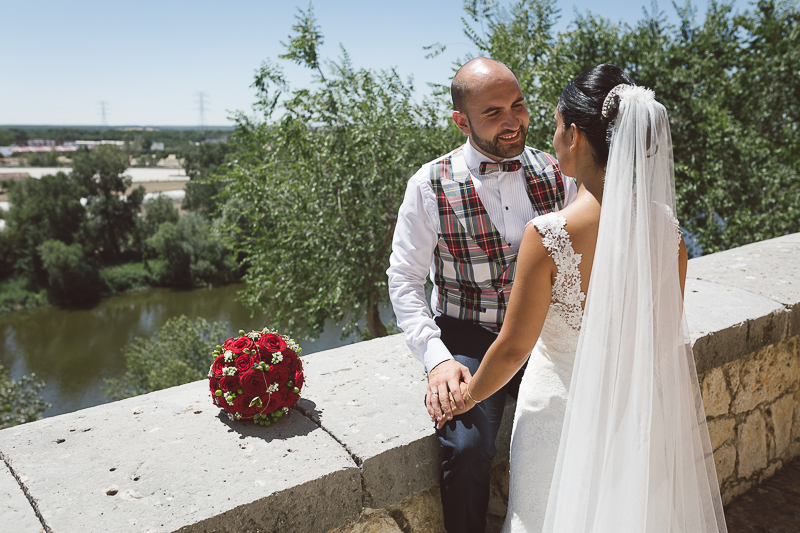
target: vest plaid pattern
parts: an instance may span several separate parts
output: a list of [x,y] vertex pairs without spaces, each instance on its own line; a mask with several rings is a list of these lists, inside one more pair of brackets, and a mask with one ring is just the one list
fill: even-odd
[[[479,324],[493,331],[498,331],[503,322],[516,268],[516,254],[504,240],[490,219],[473,185],[461,148],[430,165],[430,179],[437,198],[440,220],[440,234],[434,254],[435,274],[434,281],[438,289],[437,312],[459,319]],[[561,209],[565,198],[563,179],[556,160],[548,154],[527,147],[520,157],[525,172],[528,196],[536,212],[542,214]]]

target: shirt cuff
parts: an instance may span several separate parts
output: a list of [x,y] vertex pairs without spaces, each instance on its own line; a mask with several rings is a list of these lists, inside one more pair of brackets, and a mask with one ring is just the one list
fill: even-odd
[[432,337],[424,344],[420,350],[420,354],[424,363],[426,370],[428,374],[439,364],[445,361],[453,358],[452,354],[444,344],[439,337]]

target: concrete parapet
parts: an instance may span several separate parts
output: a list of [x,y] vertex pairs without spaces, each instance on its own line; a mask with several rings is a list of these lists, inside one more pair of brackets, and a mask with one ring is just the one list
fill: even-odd
[[[205,382],[197,382],[0,431],[0,453],[7,467],[0,475],[0,523],[15,523],[18,531],[154,531],[280,531],[354,533],[443,532],[438,488],[440,451],[423,402],[426,381],[421,364],[412,358],[402,334],[304,356],[307,377],[302,400],[291,414],[265,429],[247,422],[230,422],[211,402]],[[800,237],[798,233],[689,261],[686,310],[719,480],[725,502],[766,479],[800,452]],[[513,411],[510,400],[497,445],[499,453],[494,465],[488,531],[500,531],[508,495],[508,447]]]
[[126,532],[159,531],[310,531],[325,532],[358,517],[362,506],[360,470],[341,446],[318,426],[296,411],[268,428],[230,421],[211,402],[206,382],[197,382],[0,431],[0,451],[5,462],[28,492],[29,503],[40,512],[43,524],[53,532],[104,531]]

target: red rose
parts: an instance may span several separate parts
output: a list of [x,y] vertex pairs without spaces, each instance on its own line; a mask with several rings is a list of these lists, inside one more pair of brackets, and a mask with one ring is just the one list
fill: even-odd
[[289,377],[289,370],[284,364],[277,364],[271,366],[266,376],[268,384],[277,383],[280,391],[284,390]]
[[212,393],[216,392],[216,390],[219,390],[219,378],[213,377],[213,376],[209,378],[209,387]]
[[284,389],[280,391],[272,394],[272,398],[275,402],[275,409],[279,409],[284,407],[288,407],[292,405],[292,399],[288,393]]
[[282,352],[283,358],[283,362],[287,367],[290,371],[290,374],[297,370],[298,366],[300,365],[298,356],[296,354],[293,350],[287,348],[286,350]]
[[252,369],[240,375],[240,385],[245,394],[253,397],[259,395],[265,394],[267,387],[266,375],[262,370]]
[[297,370],[294,375],[294,382],[295,386],[299,389],[302,389],[304,381],[304,374],[302,370]]
[[235,376],[223,376],[219,382],[219,388],[225,392],[233,392],[237,391],[240,387],[239,379]]
[[255,361],[255,356],[250,356],[252,355],[241,353],[235,360],[234,365],[237,370],[237,372],[242,373],[246,372],[251,369],[252,369]]
[[254,397],[246,394],[236,396],[231,410],[235,413],[237,412],[246,418],[252,417],[259,409],[256,404],[250,406],[250,403]]
[[211,372],[212,370],[212,376],[217,378],[221,378],[223,374],[222,373],[223,369],[225,366],[225,360],[223,355],[219,355],[214,361],[212,365]]
[[279,408],[276,401],[277,399],[275,393],[271,394],[265,394],[261,395],[262,403],[262,407],[256,411],[262,414],[268,414],[274,411]]
[[251,349],[255,348],[255,344],[250,338],[246,336],[236,338],[230,337],[223,345],[223,350],[225,351],[229,350],[235,354],[241,354],[246,349]]
[[274,334],[262,334],[258,342],[258,346],[262,359],[271,364],[271,358],[268,358],[268,355],[276,352],[282,352],[288,348],[285,341],[281,336]]

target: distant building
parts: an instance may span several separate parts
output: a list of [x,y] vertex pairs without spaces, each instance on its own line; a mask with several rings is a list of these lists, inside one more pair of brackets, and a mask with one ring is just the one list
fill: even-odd
[[166,148],[163,142],[152,142],[150,146],[150,151],[162,151]]
[[0,146],[0,157],[7,158],[12,156],[13,154],[13,147],[9,146]]
[[107,140],[102,140],[98,141],[94,140],[76,140],[74,144],[78,147],[85,147],[89,149],[95,148],[96,146],[103,145],[113,145],[117,146],[121,149],[124,149],[125,141]]

